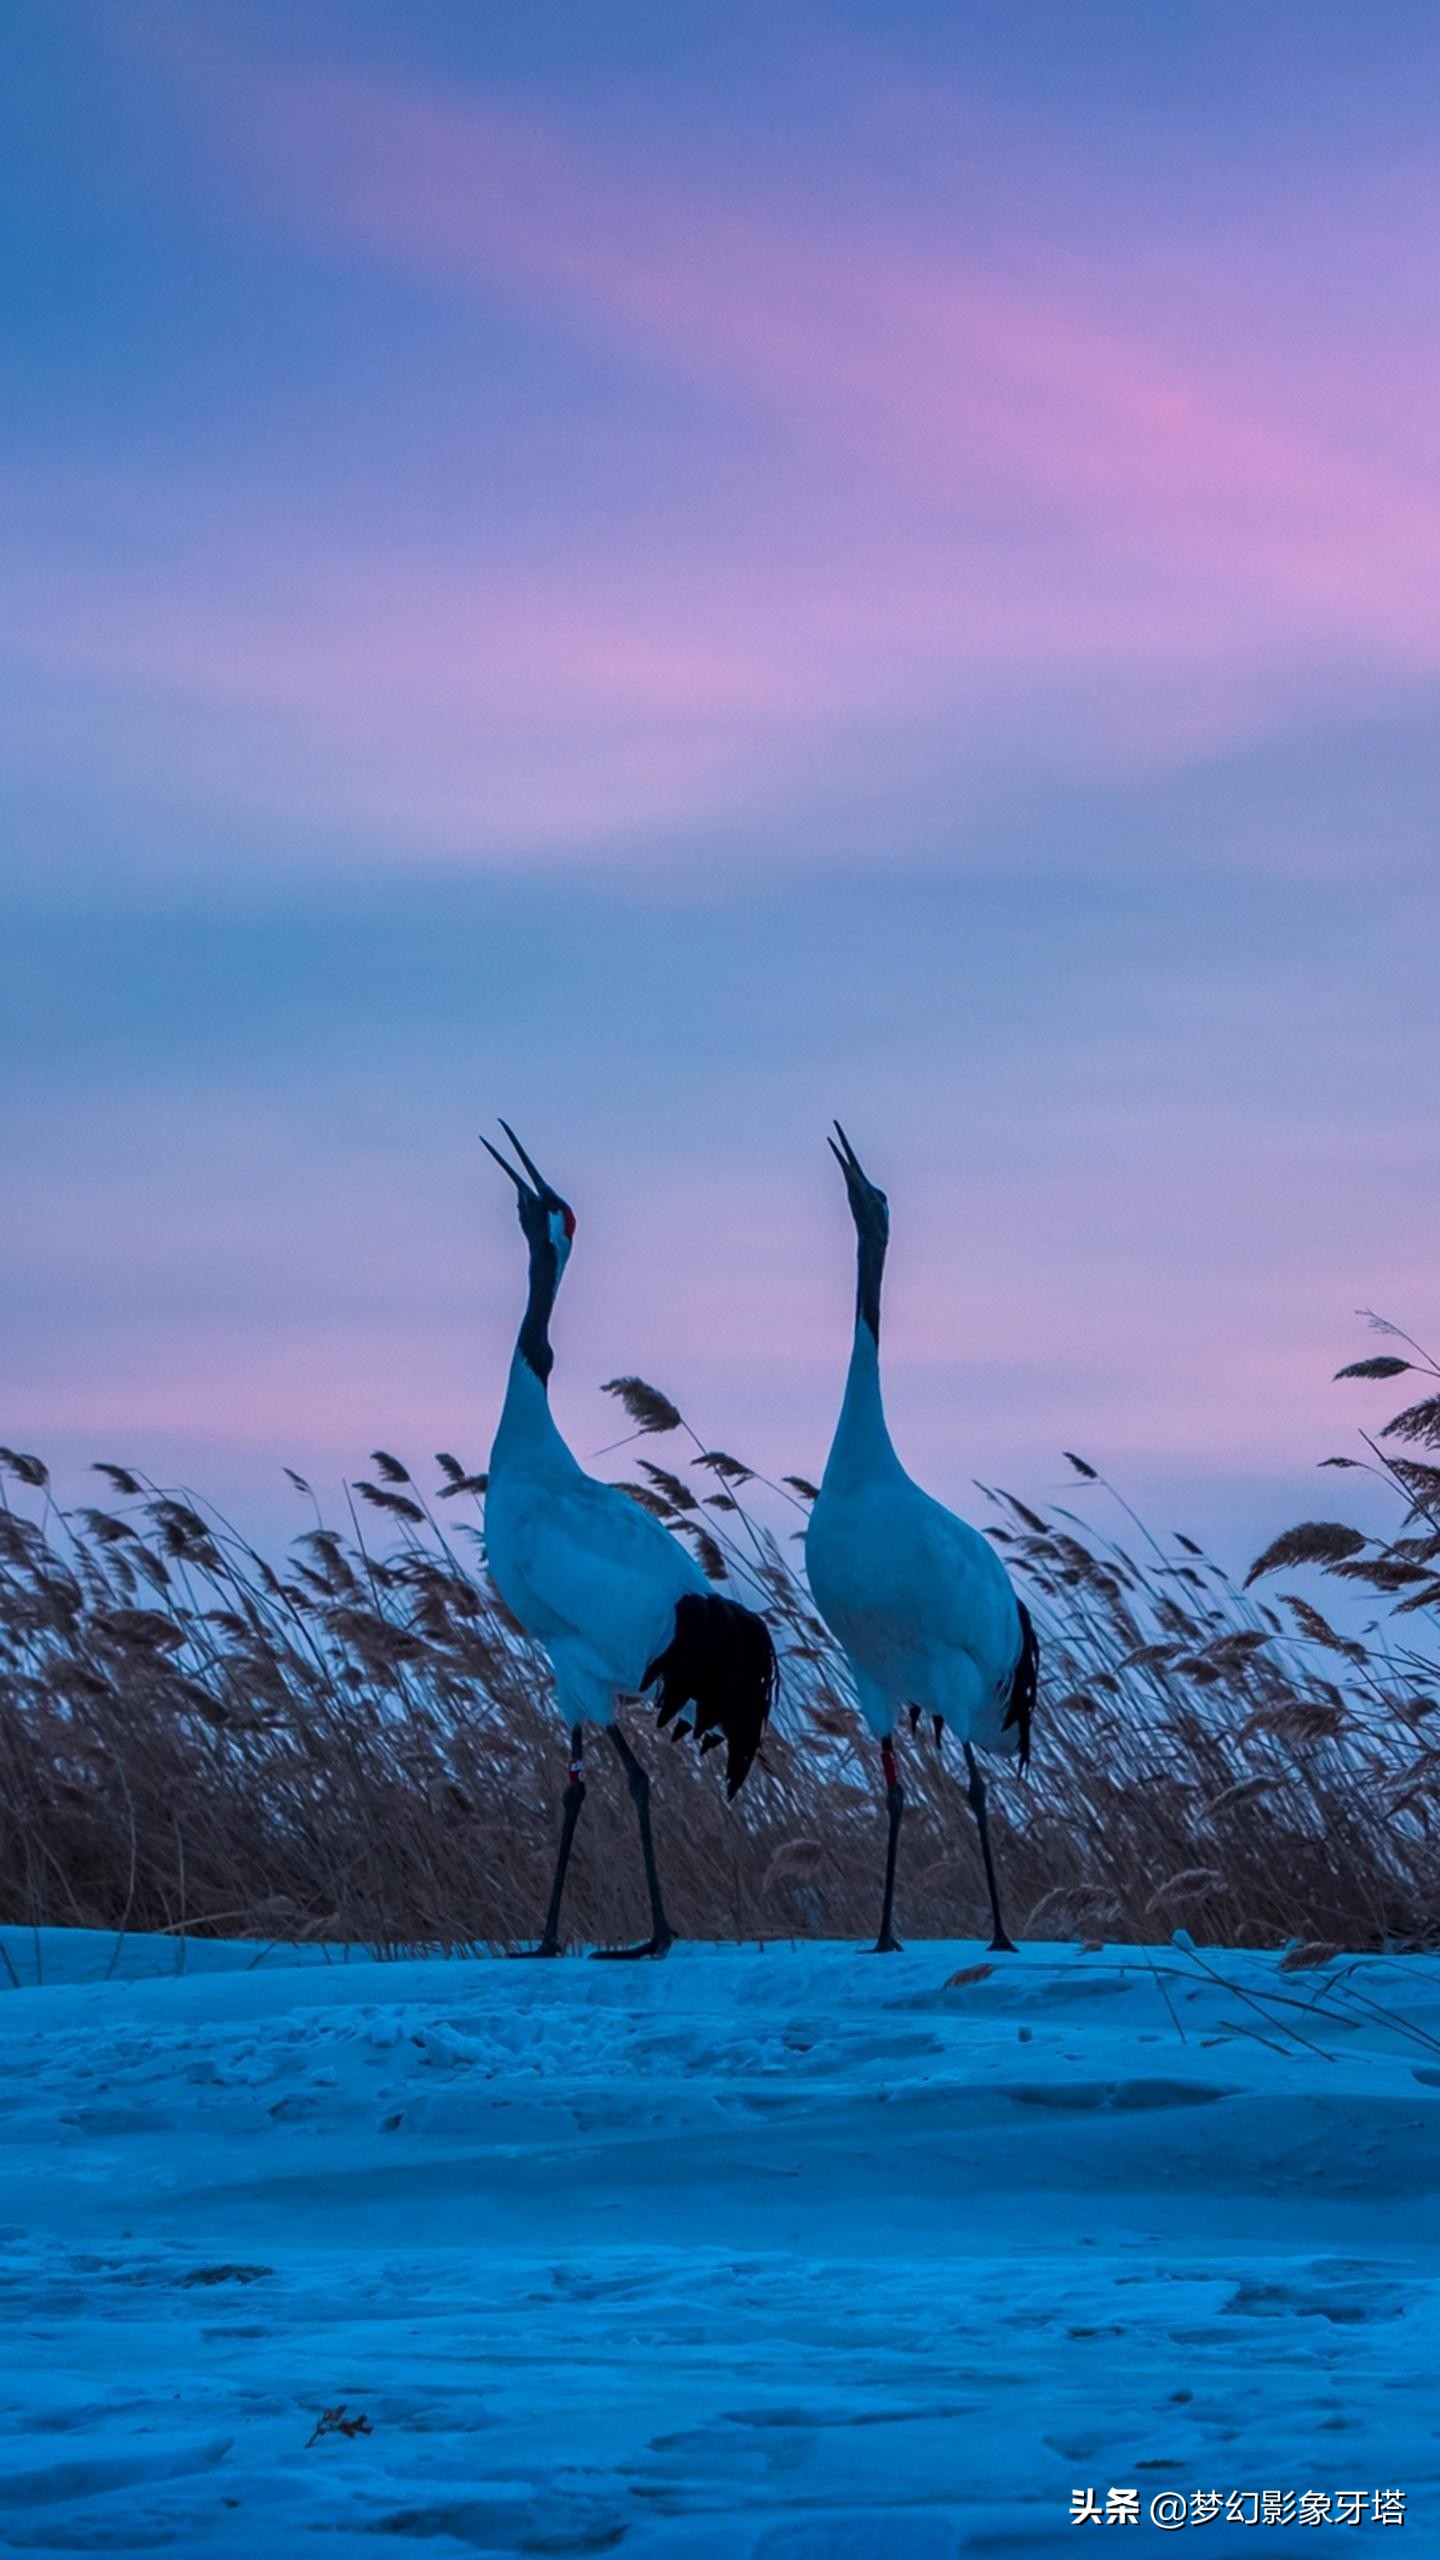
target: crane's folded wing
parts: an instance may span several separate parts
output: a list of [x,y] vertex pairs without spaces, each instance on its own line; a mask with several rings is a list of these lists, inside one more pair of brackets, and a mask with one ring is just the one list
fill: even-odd
[[491,1556],[500,1588],[529,1630],[543,1642],[579,1641],[591,1658],[603,1663],[617,1687],[638,1688],[646,1668],[671,1638],[676,1603],[683,1594],[710,1588],[698,1566],[670,1532],[617,1489],[583,1476],[568,1486],[537,1488],[533,1496],[509,1505],[491,1530]]
[[1017,1606],[1006,1571],[985,1537],[911,1481],[887,1478],[838,1503],[817,1507],[806,1549],[813,1583],[823,1613],[862,1668],[890,1695],[948,1715],[973,1714],[1011,1670],[1021,1640]]

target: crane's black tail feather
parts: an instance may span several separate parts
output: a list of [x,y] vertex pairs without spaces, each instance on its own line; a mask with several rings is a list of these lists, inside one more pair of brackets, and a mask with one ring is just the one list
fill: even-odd
[[686,1709],[702,1752],[727,1743],[727,1796],[733,1799],[746,1778],[759,1747],[776,1694],[777,1664],[769,1629],[760,1614],[716,1593],[691,1593],[678,1600],[671,1642],[645,1671],[644,1686],[660,1681],[657,1722],[661,1728]]
[[1028,1766],[1032,1724],[1038,1684],[1039,1643],[1031,1617],[1023,1602],[1017,1601],[1021,1630],[1020,1650],[1010,1684],[1002,1731],[1014,1728],[1018,1730],[1018,1765],[1022,1771]]

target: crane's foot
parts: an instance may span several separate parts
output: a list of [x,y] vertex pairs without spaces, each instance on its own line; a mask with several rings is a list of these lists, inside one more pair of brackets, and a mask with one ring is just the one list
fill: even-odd
[[626,1961],[664,1957],[674,1942],[673,1933],[667,1931],[654,1934],[645,1942],[627,1947],[594,1949],[591,1960]]
[[893,1952],[904,1952],[903,1945],[891,1932],[887,1932],[878,1937],[874,1947],[866,1951],[878,1954]]
[[1003,1952],[1013,1954],[1018,1952],[1016,1946],[1002,1930],[993,1937],[990,1943],[990,1952]]
[[506,1951],[513,1960],[531,1960],[557,1958],[562,1954],[562,1949],[556,1940],[543,1940],[534,1947],[512,1948]]

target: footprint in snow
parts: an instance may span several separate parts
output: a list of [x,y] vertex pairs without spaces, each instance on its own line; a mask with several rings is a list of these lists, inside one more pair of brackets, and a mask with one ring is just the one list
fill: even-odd
[[1167,2078],[1139,2078],[1117,2081],[1067,2081],[997,2084],[997,2094],[1019,2104],[1063,2111],[1143,2111],[1202,2105],[1236,2094],[1234,2089],[1223,2084]]
[[1408,2308],[1407,2297],[1391,2267],[1344,2259],[1315,2261],[1292,2282],[1242,2279],[1223,2307],[1223,2316],[1258,2317],[1316,2317],[1347,2326],[1401,2318]]
[[6,2498],[16,2508],[45,2506],[184,2477],[220,2464],[230,2450],[234,2438],[227,2436],[132,2452],[94,2455],[7,2471]]

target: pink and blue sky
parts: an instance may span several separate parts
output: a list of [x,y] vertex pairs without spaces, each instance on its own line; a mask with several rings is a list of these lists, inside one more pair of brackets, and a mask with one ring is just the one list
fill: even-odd
[[615,1435],[598,1381],[634,1369],[666,1385],[706,1434],[772,1468],[819,1472],[848,1341],[852,1244],[823,1130],[837,1110],[893,1204],[886,1347],[895,1433],[919,1473],[957,1501],[977,1474],[1044,1497],[1072,1446],[1240,1562],[1272,1527],[1331,1503],[1309,1472],[1364,1411],[1328,1374],[1367,1346],[1351,1310],[1373,1303],[1422,1332],[1434,1316],[1440,451],[1440,22],[1427,6],[1326,0],[1004,0],[473,6],[471,0],[10,0],[0,32],[0,240],[6,351],[0,421],[0,743],[6,1312],[1,1437],[47,1451],[70,1479],[96,1454],[215,1490],[267,1535],[290,1517],[281,1459],[328,1485],[376,1444],[483,1459],[518,1308],[519,1234],[475,1132],[503,1110],[580,1213],[560,1318],[556,1405],[582,1452]]

